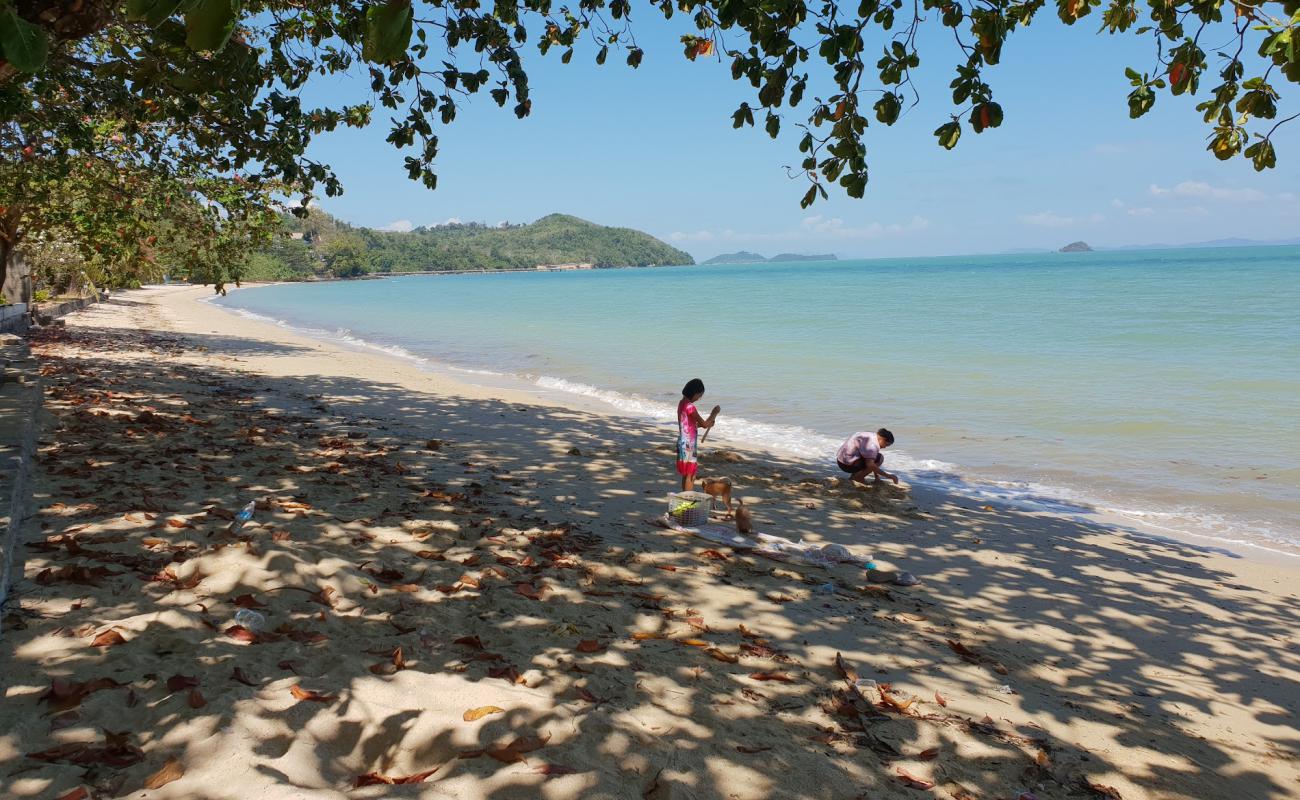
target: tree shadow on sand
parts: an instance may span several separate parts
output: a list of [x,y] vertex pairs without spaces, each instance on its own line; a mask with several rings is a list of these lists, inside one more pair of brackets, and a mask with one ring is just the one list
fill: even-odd
[[[1087,522],[980,509],[951,497],[923,496],[920,513],[893,490],[842,490],[795,461],[714,453],[704,468],[731,476],[769,531],[862,548],[924,577],[910,590],[869,583],[859,569],[784,565],[648,525],[669,486],[667,436],[634,422],[550,407],[430,396],[392,384],[317,375],[270,377],[189,361],[194,353],[294,356],[254,340],[73,327],[33,338],[45,372],[48,418],[41,440],[37,506],[0,647],[6,695],[0,731],[4,796],[57,797],[82,785],[95,798],[136,793],[173,758],[184,775],[149,797],[231,798],[272,789],[275,797],[923,797],[1010,799],[1031,789],[1039,797],[1273,798],[1297,791],[1295,604],[1224,582],[1191,546],[1154,540],[1139,547]],[[1268,742],[1203,738],[1195,725],[1230,706],[1277,731]],[[255,521],[232,534],[231,512],[256,499]],[[854,692],[845,673],[888,685]],[[359,784],[432,772],[418,784]]]

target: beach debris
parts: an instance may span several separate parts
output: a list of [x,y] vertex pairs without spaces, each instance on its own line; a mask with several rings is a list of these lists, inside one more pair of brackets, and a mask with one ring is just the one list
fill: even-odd
[[533,767],[532,772],[549,777],[576,774],[578,770],[566,766],[555,764],[538,764]]
[[402,648],[398,646],[393,649],[389,658],[384,661],[380,662],[369,667],[370,672],[377,675],[389,675],[394,674],[398,671],[407,668],[407,663],[404,658]]
[[877,688],[881,699],[881,705],[889,708],[901,714],[907,714],[909,709],[918,699],[914,696],[906,696],[901,693],[896,693],[889,684],[879,684]]
[[192,689],[187,698],[187,703],[191,709],[198,709],[208,705],[206,700],[198,689]]
[[545,591],[545,586],[538,587],[530,583],[518,583],[515,587],[517,593],[531,599],[540,601]]
[[82,742],[63,744],[44,750],[27,754],[27,757],[45,761],[70,763],[82,766],[104,765],[119,768],[129,767],[144,760],[143,750],[129,743],[130,732],[115,732],[104,730],[105,742],[101,744]]
[[374,785],[403,785],[421,783],[437,772],[440,767],[435,767],[434,769],[410,775],[398,777],[392,777],[376,772],[372,772],[357,776],[354,780],[354,789]]
[[639,631],[633,633],[631,638],[636,641],[659,640],[667,638],[663,633],[647,631]]
[[169,677],[166,683],[167,689],[171,692],[178,692],[190,689],[197,688],[200,684],[200,678],[188,676],[181,674],[177,674]]
[[[230,679],[251,687],[255,687],[259,684],[251,678],[242,668],[237,666],[233,670]],[[282,661],[281,664],[287,663]]]
[[942,707],[947,707],[948,703],[945,697],[937,690],[936,690],[934,694],[935,701]]
[[84,787],[78,787],[60,796],[55,800],[86,800],[89,795]]
[[575,650],[582,653],[596,653],[606,648],[597,640],[589,640],[581,640],[576,647]]
[[551,734],[539,735],[530,735],[519,736],[504,747],[493,747],[467,751],[459,754],[458,758],[463,759],[475,758],[485,755],[503,763],[516,763],[524,760],[524,754],[537,750],[545,746],[551,738]]
[[941,750],[937,747],[933,747],[922,751],[914,757],[918,760],[927,761],[934,760],[939,754]]
[[996,672],[1004,675],[1008,673],[1007,668],[995,660],[981,654],[966,645],[959,640],[946,640],[951,650],[969,663],[990,665]]
[[570,448],[566,453],[571,456],[581,456],[582,454],[581,450],[577,446]]
[[1109,800],[1123,800],[1119,791],[1110,786],[1098,784],[1084,778],[1083,783],[1085,788],[1097,796]]
[[464,712],[463,716],[463,720],[467,722],[473,722],[493,714],[504,713],[504,709],[497,706],[489,705],[470,709]]
[[78,706],[84,697],[94,692],[104,689],[121,687],[127,685],[105,677],[83,682],[53,679],[50,688],[40,696],[40,700],[46,701],[53,711],[66,711]]
[[103,578],[119,575],[124,573],[112,571],[107,567],[95,567],[74,566],[70,567],[47,568],[38,573],[35,579],[37,583],[47,585],[60,582],[73,583],[94,587],[98,587]]
[[759,746],[737,745],[735,749],[742,754],[754,754],[768,751],[773,748],[769,746]]
[[896,576],[893,582],[895,585],[902,586],[913,586],[919,584],[919,579],[910,572],[899,572]]
[[728,653],[716,647],[709,647],[705,652],[713,658],[718,661],[726,663],[738,663],[740,657],[734,654]]
[[760,672],[752,673],[749,677],[754,680],[759,681],[772,681],[786,683],[793,683],[794,679],[786,673],[777,671],[770,672]]
[[253,644],[259,642],[259,634],[240,625],[232,625],[224,631],[225,635],[239,642],[247,644]]
[[923,790],[928,790],[935,786],[934,782],[915,775],[900,767],[897,770],[897,775],[902,782],[910,787]]
[[488,677],[503,679],[513,684],[522,684],[526,682],[515,666],[508,664],[504,666],[492,667],[488,669]]
[[127,640],[115,629],[109,629],[98,634],[91,642],[91,647],[110,647],[116,645],[125,643]]
[[295,684],[289,688],[292,696],[299,701],[305,701],[325,703],[333,701],[337,697],[334,695],[330,695],[312,690],[305,689],[298,684]]
[[466,635],[453,640],[453,643],[469,647],[475,650],[485,650],[484,646],[480,639],[477,635]]
[[267,629],[267,621],[264,615],[245,606],[235,613],[234,618],[235,625],[257,634]]
[[[246,609],[263,608],[267,605],[258,600],[251,594],[245,593],[232,598],[229,602],[233,605]],[[235,618],[238,620],[238,616]]]
[[1018,693],[1009,685],[1003,685],[996,688],[995,691],[998,693],[1006,695],[1013,695]]

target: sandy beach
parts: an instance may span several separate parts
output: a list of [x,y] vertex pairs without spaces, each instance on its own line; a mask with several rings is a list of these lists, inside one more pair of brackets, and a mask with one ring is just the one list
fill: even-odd
[[[640,798],[1255,799],[1300,797],[1300,561],[1145,537],[1109,525],[976,503],[925,489],[853,488],[811,465],[710,438],[701,473],[729,477],[765,532],[872,555],[882,569],[783,563],[652,525],[674,483],[668,430],[524,390],[473,386],[390,357],[342,348],[202,303],[210,288],[168,287],[127,292],[32,337],[46,389],[36,484],[37,506],[0,644],[0,796],[22,798]],[[234,511],[255,502],[253,521],[230,533]],[[888,582],[903,569],[921,580],[906,588]]]

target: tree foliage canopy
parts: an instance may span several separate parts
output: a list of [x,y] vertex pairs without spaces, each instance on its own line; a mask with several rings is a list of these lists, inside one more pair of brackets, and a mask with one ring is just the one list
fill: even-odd
[[[451,124],[468,96],[482,92],[520,118],[529,115],[533,102],[523,56],[531,48],[569,63],[585,40],[598,65],[615,53],[633,68],[647,56],[634,37],[630,0],[492,0],[383,0],[0,0],[0,118],[4,123],[0,170],[12,172],[25,161],[46,164],[60,174],[91,156],[165,174],[240,179],[245,209],[270,200],[269,191],[307,197],[342,191],[332,170],[306,156],[311,138],[339,127],[369,125],[373,103],[307,108],[300,93],[309,82],[360,68],[368,76],[375,101],[392,119],[387,141],[404,152],[407,175],[435,188],[440,126]],[[941,112],[934,134],[941,147],[954,148],[965,130],[979,133],[1001,125],[1005,113],[985,72],[999,62],[1011,34],[1050,13],[1065,24],[1095,24],[1106,33],[1146,37],[1152,43],[1152,61],[1127,69],[1129,111],[1134,118],[1148,112],[1161,93],[1198,95],[1212,155],[1222,160],[1244,155],[1260,171],[1277,163],[1273,132],[1292,117],[1279,118],[1280,85],[1300,83],[1300,0],[1057,0],[1049,11],[1045,0],[719,0],[656,0],[651,13],[688,18],[682,44],[686,59],[719,58],[754,93],[731,115],[734,127],[759,126],[775,138],[784,127],[797,126],[806,207],[836,185],[852,197],[862,197],[868,181],[867,134],[870,124],[891,125],[920,102],[911,77],[922,61],[917,37],[926,25],[951,36],[955,53],[950,106]],[[20,228],[22,220],[0,221],[0,243]],[[23,192],[22,180],[6,178],[9,201]]]

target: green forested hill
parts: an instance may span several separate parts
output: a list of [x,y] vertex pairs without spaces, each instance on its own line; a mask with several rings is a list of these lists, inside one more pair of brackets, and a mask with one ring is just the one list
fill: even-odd
[[305,219],[285,217],[285,235],[253,258],[243,277],[248,280],[268,279],[289,280],[317,277],[354,277],[368,274],[440,270],[525,269],[548,264],[588,263],[601,267],[693,264],[693,258],[647,234],[632,229],[605,227],[568,215],[552,214],[529,224],[489,227],[480,223],[456,224],[417,228],[409,232],[391,232],[351,226],[324,213],[315,210]]

